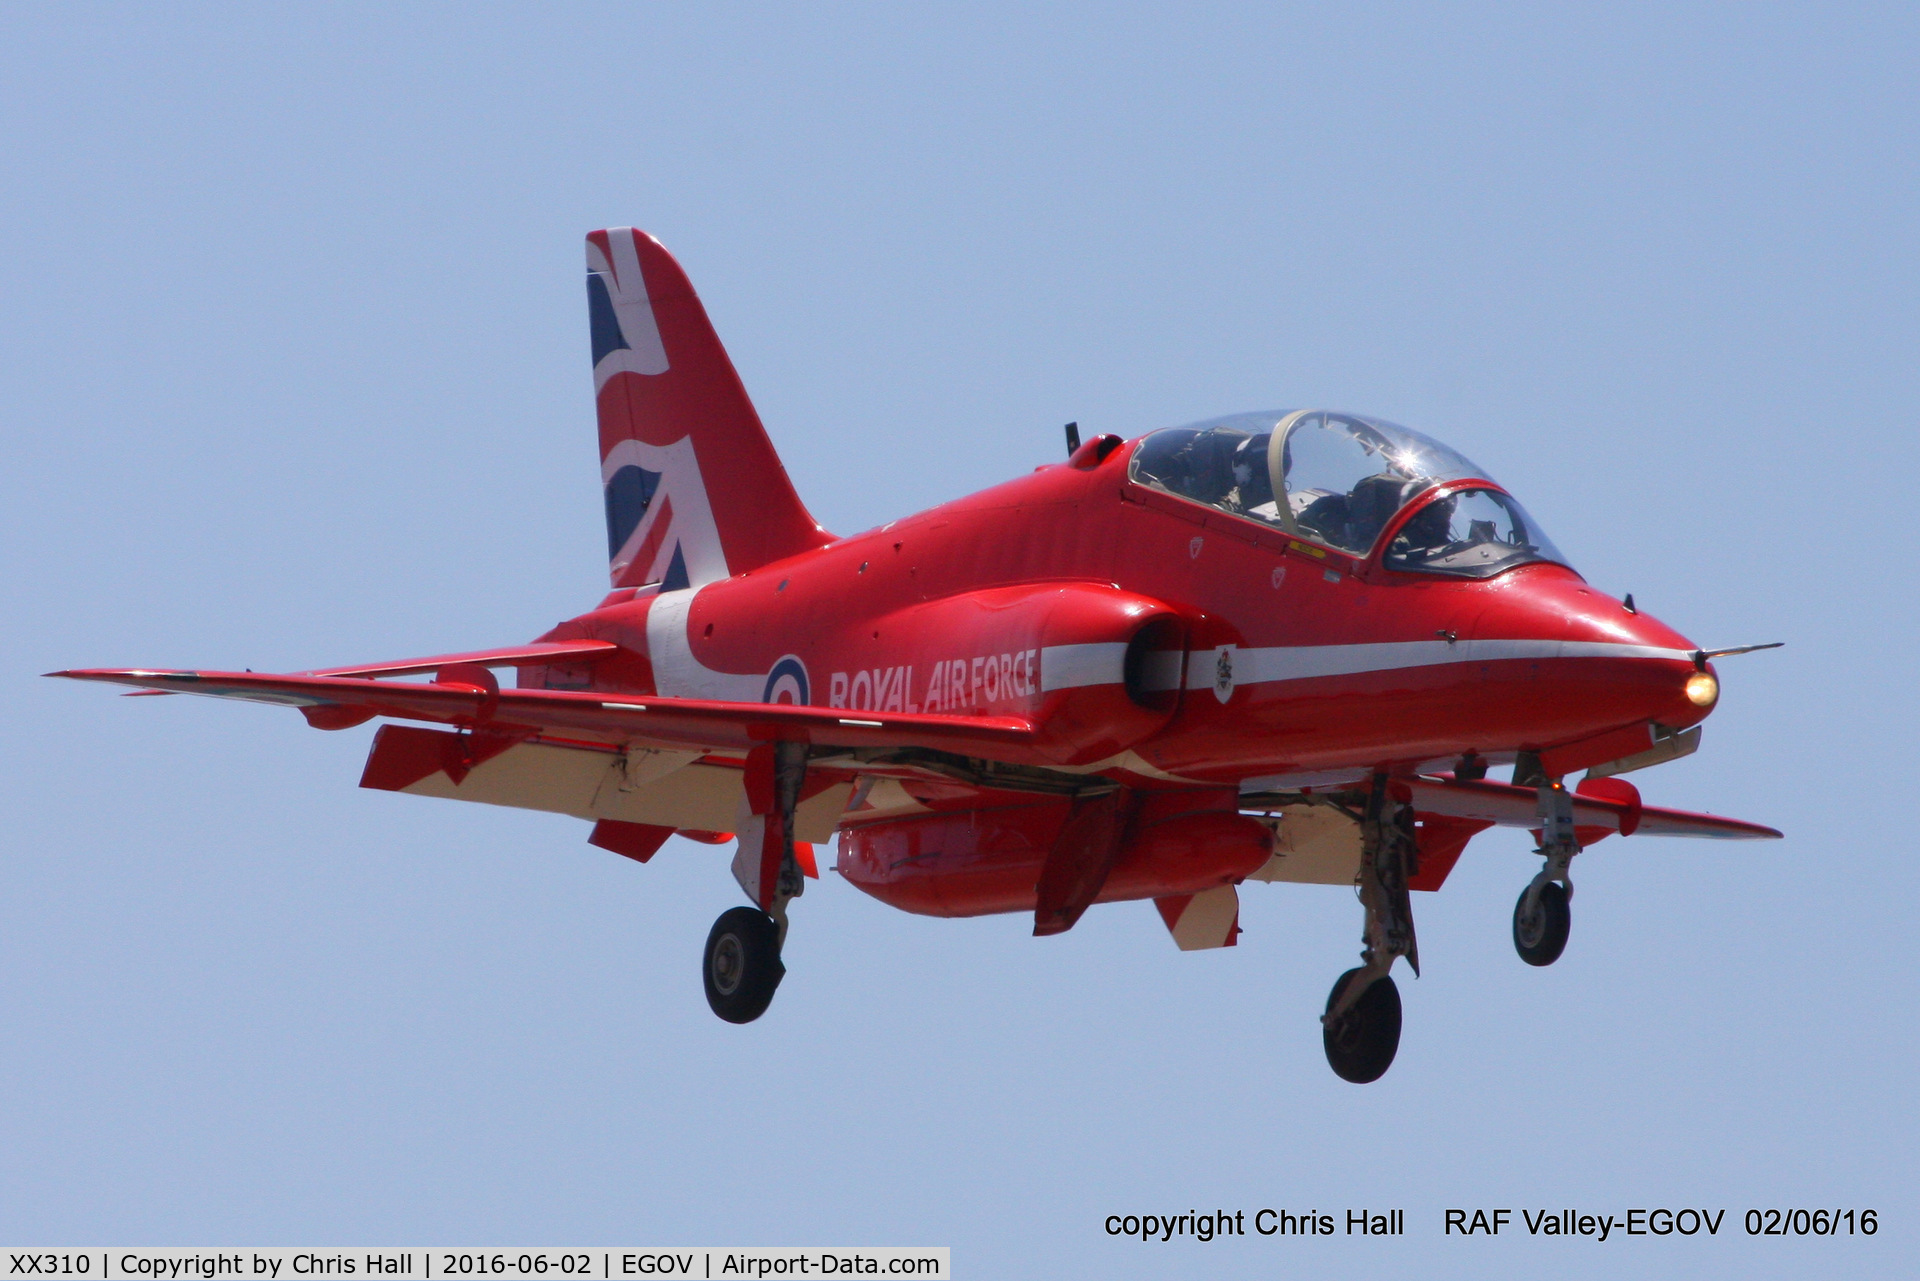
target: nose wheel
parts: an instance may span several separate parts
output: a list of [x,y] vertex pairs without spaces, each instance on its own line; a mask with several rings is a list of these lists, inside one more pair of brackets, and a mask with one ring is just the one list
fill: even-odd
[[758,1019],[767,1009],[786,971],[780,956],[780,931],[772,915],[753,907],[742,906],[728,910],[717,919],[709,935],[704,953],[703,976],[706,997],[713,1012],[725,1021],[741,1025]]
[[1514,946],[1521,959],[1530,965],[1542,967],[1553,964],[1562,954],[1570,934],[1570,907],[1566,891],[1559,882],[1548,881],[1536,886],[1531,886],[1521,894],[1514,909],[1512,931]]
[[1550,966],[1561,956],[1570,935],[1571,862],[1581,849],[1573,821],[1572,797],[1558,779],[1539,783],[1537,809],[1541,824],[1541,846],[1537,852],[1545,858],[1545,864],[1516,901],[1512,925],[1513,942],[1520,959],[1536,967]]

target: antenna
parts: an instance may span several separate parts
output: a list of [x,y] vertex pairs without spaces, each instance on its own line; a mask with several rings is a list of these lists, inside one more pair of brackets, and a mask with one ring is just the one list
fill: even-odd
[[1065,432],[1068,456],[1072,456],[1080,447],[1081,443],[1077,421],[1065,424]]

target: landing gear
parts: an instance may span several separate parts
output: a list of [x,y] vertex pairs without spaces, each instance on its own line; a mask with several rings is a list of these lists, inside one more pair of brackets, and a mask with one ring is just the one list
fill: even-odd
[[1514,910],[1512,931],[1515,948],[1522,960],[1533,966],[1548,966],[1559,958],[1568,940],[1570,929],[1570,909],[1566,890],[1558,882],[1548,881],[1536,887],[1532,885],[1520,895]]
[[1401,1003],[1390,973],[1394,959],[1404,956],[1417,977],[1419,969],[1408,882],[1418,862],[1412,804],[1393,794],[1393,786],[1385,774],[1375,774],[1361,824],[1360,896],[1365,912],[1363,965],[1342,975],[1332,989],[1322,1021],[1325,1053],[1334,1072],[1347,1081],[1367,1084],[1383,1075],[1396,1055],[1401,1026]]
[[754,907],[741,906],[728,910],[717,919],[709,935],[704,955],[703,978],[707,1000],[715,1015],[726,1021],[740,1025],[753,1021],[766,1011],[786,971],[780,956],[780,929],[772,916]]
[[733,874],[756,906],[734,908],[722,914],[710,932],[703,961],[703,979],[709,1005],[719,1018],[737,1024],[752,1022],[766,1011],[786,971],[780,955],[787,930],[787,905],[804,891],[804,879],[795,853],[794,820],[807,765],[807,744],[776,741],[751,750],[744,773],[746,803],[738,828],[739,844],[732,866]]
[[1562,782],[1555,780],[1538,784],[1538,812],[1541,824],[1541,845],[1538,851],[1547,861],[1520,896],[1514,909],[1512,933],[1515,949],[1523,961],[1537,967],[1551,965],[1561,956],[1570,934],[1570,900],[1574,889],[1570,877],[1570,860],[1581,851],[1573,821],[1572,798]]
[[1367,973],[1362,967],[1343,973],[1330,992],[1327,1005],[1328,1016],[1323,1021],[1323,1041],[1329,1064],[1337,1075],[1350,1083],[1363,1084],[1376,1080],[1387,1071],[1396,1055],[1402,1020],[1402,1009],[1397,987],[1390,976],[1379,976],[1366,983],[1362,992],[1336,1017],[1333,1012],[1348,985]]

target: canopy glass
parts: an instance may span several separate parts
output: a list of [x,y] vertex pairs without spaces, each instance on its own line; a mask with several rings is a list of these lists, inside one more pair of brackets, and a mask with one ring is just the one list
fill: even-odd
[[1366,556],[1396,515],[1434,491],[1445,489],[1403,525],[1385,552],[1386,566],[1407,571],[1486,577],[1531,560],[1566,561],[1521,507],[1469,459],[1424,435],[1382,420],[1318,410],[1239,414],[1153,433],[1136,450],[1130,468],[1134,480],[1286,531],[1356,556]]

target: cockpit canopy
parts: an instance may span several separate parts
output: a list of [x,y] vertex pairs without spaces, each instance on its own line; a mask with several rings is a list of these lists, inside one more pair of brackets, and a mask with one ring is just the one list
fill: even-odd
[[1366,557],[1396,514],[1439,487],[1447,488],[1402,525],[1383,554],[1387,568],[1485,578],[1521,563],[1565,560],[1515,500],[1495,487],[1485,472],[1463,456],[1418,433],[1382,420],[1318,410],[1238,414],[1154,433],[1141,442],[1131,462],[1131,479],[1357,556]]

